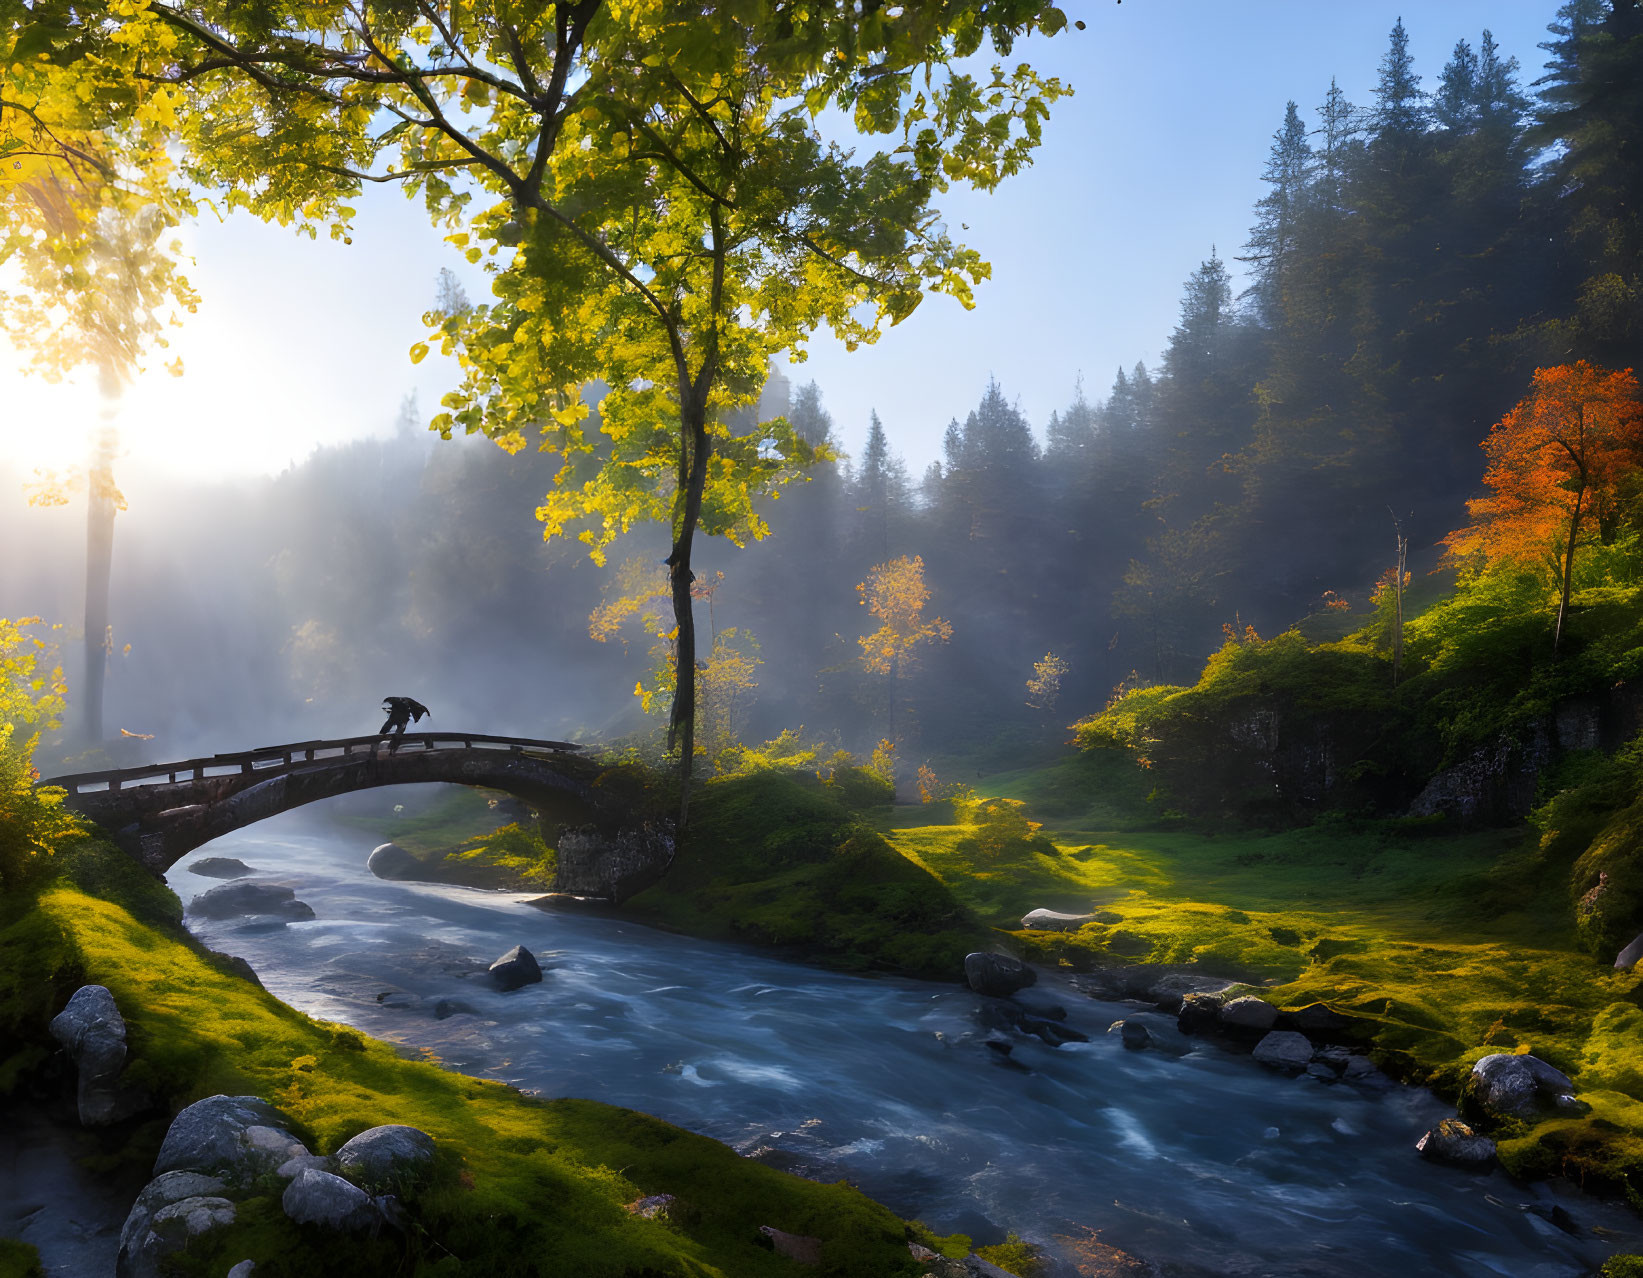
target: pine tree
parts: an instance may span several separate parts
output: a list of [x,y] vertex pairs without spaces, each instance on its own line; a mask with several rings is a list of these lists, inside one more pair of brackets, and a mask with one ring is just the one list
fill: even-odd
[[1333,78],[1328,93],[1318,110],[1319,126],[1313,135],[1322,140],[1315,149],[1315,177],[1312,188],[1312,205],[1326,213],[1337,214],[1344,211],[1346,190],[1353,164],[1363,149],[1358,110],[1348,100]]
[[1548,74],[1542,78],[1542,107],[1534,141],[1560,148],[1552,164],[1567,232],[1580,255],[1578,288],[1574,300],[1576,336],[1581,350],[1616,363],[1634,363],[1643,337],[1643,128],[1643,8],[1634,0],[1612,0],[1605,15],[1600,5],[1573,0],[1563,6],[1550,30],[1558,38],[1542,47],[1553,53]]
[[817,383],[813,380],[800,387],[793,396],[786,415],[791,426],[805,442],[813,446],[825,445],[833,443],[832,419],[822,406],[820,389]]
[[1440,87],[1433,100],[1433,113],[1439,127],[1449,132],[1462,134],[1471,132],[1478,122],[1477,100],[1479,84],[1479,57],[1464,38],[1457,42],[1449,62],[1445,65],[1440,80]]
[[1254,299],[1258,319],[1269,328],[1279,322],[1285,276],[1293,265],[1297,250],[1299,223],[1313,164],[1312,150],[1294,100],[1287,103],[1284,124],[1276,131],[1263,179],[1271,188],[1257,203],[1257,224],[1252,229],[1246,255],[1238,260],[1253,264],[1255,280],[1245,295]]
[[1412,56],[1409,52],[1407,31],[1399,17],[1391,34],[1389,48],[1381,63],[1376,90],[1376,103],[1372,118],[1376,142],[1400,147],[1407,146],[1426,130],[1429,114],[1420,85],[1421,77],[1414,72]]
[[1076,380],[1074,400],[1064,416],[1054,412],[1046,428],[1045,460],[1056,471],[1077,470],[1091,465],[1096,454],[1098,420],[1096,411],[1086,400],[1081,374]]
[[853,516],[853,541],[858,549],[853,552],[853,560],[868,557],[882,561],[890,557],[892,544],[910,506],[907,472],[904,462],[891,451],[887,435],[877,413],[870,413],[869,431],[860,466],[856,470],[849,485],[848,500]]
[[1215,373],[1224,351],[1227,331],[1232,322],[1232,298],[1229,272],[1212,248],[1212,255],[1188,279],[1181,307],[1181,318],[1171,337],[1165,360],[1165,372],[1173,382],[1206,379]]

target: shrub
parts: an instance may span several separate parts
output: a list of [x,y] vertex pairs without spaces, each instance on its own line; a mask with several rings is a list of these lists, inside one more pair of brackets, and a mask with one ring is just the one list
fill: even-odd
[[15,621],[0,619],[0,889],[9,892],[21,886],[64,838],[80,828],[74,818],[61,805],[65,792],[51,787],[37,788],[38,772],[33,765],[33,753],[40,731],[57,727],[65,690],[60,668],[42,669],[40,664],[49,657],[47,643],[29,632],[40,619],[26,618]]

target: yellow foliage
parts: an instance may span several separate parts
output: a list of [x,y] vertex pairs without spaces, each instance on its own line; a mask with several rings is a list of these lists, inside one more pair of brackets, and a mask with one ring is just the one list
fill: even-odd
[[903,556],[873,568],[867,581],[857,585],[861,603],[883,624],[874,632],[859,639],[864,667],[872,673],[904,678],[916,668],[918,647],[927,643],[945,643],[952,637],[952,625],[939,617],[926,621],[922,614],[931,593],[925,583],[923,558]]

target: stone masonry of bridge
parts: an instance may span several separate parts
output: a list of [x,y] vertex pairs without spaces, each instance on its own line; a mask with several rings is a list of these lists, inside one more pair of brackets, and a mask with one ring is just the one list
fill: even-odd
[[572,743],[472,734],[406,734],[296,743],[170,763],[49,778],[41,783],[66,789],[65,805],[99,824],[116,844],[156,874],[163,874],[183,856],[221,835],[308,803],[359,790],[397,784],[452,783],[499,790],[525,800],[561,829],[555,891],[620,901],[656,881],[671,862],[675,845],[671,822],[634,813],[600,786],[606,770]]

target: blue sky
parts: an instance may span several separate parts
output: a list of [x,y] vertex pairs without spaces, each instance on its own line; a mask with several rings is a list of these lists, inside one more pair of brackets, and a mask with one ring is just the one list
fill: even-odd
[[[1117,364],[1155,363],[1176,320],[1182,282],[1215,247],[1235,271],[1271,140],[1291,97],[1309,120],[1334,75],[1353,102],[1368,103],[1393,22],[1403,16],[1424,87],[1432,87],[1457,38],[1477,43],[1487,25],[1505,53],[1521,60],[1524,83],[1537,77],[1555,1],[1444,0],[1417,6],[1368,0],[1074,0],[1066,6],[1087,28],[1017,47],[1015,55],[1073,84],[1077,95],[1056,105],[1034,167],[988,197],[954,190],[941,203],[948,225],[994,267],[971,312],[936,296],[874,346],[850,353],[826,336],[816,338],[807,363],[784,370],[795,383],[816,379],[846,449],[858,449],[875,408],[916,476],[937,455],[947,420],[965,415],[994,376],[1041,434],[1051,410],[1066,407],[1080,373],[1092,399],[1104,395]],[[277,471],[323,443],[391,430],[403,397],[414,390],[427,416],[454,376],[437,358],[413,368],[407,358],[442,265],[459,265],[413,204],[391,191],[373,190],[364,197],[353,246],[312,242],[239,216],[221,224],[207,214],[186,236],[205,304],[175,340],[188,368],[183,379],[148,374],[127,394],[122,416],[135,483],[148,468],[208,476]],[[89,389],[19,378],[0,343],[0,458],[19,465],[60,464],[82,451],[78,421],[92,422],[96,401]]]

